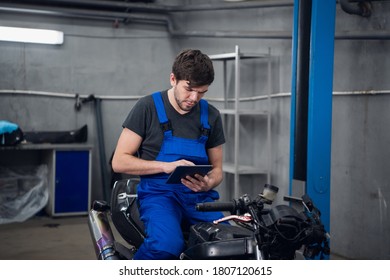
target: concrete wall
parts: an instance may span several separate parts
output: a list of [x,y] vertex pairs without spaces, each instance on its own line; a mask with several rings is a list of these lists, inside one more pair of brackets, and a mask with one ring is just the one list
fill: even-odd
[[[177,51],[165,29],[157,26],[123,26],[123,28],[114,28],[111,22],[78,21],[60,18],[58,19],[48,18],[39,23],[35,17],[23,16],[23,24],[14,21],[16,17],[6,14],[1,16],[1,24],[7,26],[33,26],[38,28],[57,29],[65,32],[65,43],[60,46],[53,46],[0,42],[0,77],[1,90],[8,93],[1,93],[0,118],[18,123],[24,131],[66,131],[75,129],[87,124],[89,130],[88,143],[93,145],[93,184],[92,198],[101,199],[103,195],[100,171],[96,120],[94,102],[85,103],[78,112],[75,108],[76,99],[72,97],[76,94],[86,96],[92,94],[98,97],[112,97],[114,98],[102,101],[101,110],[107,161],[109,159],[115,147],[122,123],[136,100],[129,97],[145,95],[153,91],[169,87],[169,73],[172,59]],[[65,97],[55,97],[35,95],[8,94],[21,90],[44,92],[48,94],[65,93]],[[116,99],[115,96],[130,98],[128,100]]]
[[[0,25],[29,26],[64,30],[65,34],[65,44],[59,47],[0,42],[0,90],[28,90],[102,96],[141,96],[157,90],[168,88],[168,78],[173,57],[182,48],[199,48],[209,54],[232,52],[237,44],[243,51],[266,53],[271,49],[272,59],[272,94],[288,93],[271,99],[272,123],[272,183],[280,187],[280,197],[288,193],[291,72],[291,39],[265,39],[260,36],[228,36],[221,38],[225,31],[235,31],[247,34],[265,31],[282,31],[291,33],[292,23],[292,7],[252,9],[228,11],[183,12],[171,14],[177,31],[211,31],[210,36],[172,37],[163,26],[123,24],[116,28],[109,22],[1,14]],[[390,244],[388,237],[390,226],[388,202],[390,198],[389,168],[390,116],[388,112],[390,81],[387,77],[390,65],[389,51],[390,45],[389,40],[336,40],[335,47],[333,118],[331,188],[331,245],[333,252],[347,258],[366,259],[390,259]],[[25,130],[69,130],[88,124],[90,129],[88,142],[94,145],[93,198],[102,198],[101,181],[98,160],[96,126],[93,104],[85,104],[79,112],[74,110],[74,98],[66,98],[0,94],[0,118],[16,122]],[[389,30],[390,3],[373,1],[373,16],[367,18],[346,14],[337,5],[336,34],[343,32],[377,34]],[[110,157],[121,129],[121,124],[136,99],[122,100],[115,99],[102,101],[102,110],[106,156]],[[266,68],[262,63],[259,67],[250,64],[244,67],[256,73],[255,77],[248,75],[243,77],[243,86],[262,95],[267,85],[261,82],[267,77],[263,73]],[[221,96],[222,85],[218,77],[209,92],[210,96]],[[265,178],[257,178],[255,182],[247,182],[253,193],[260,191]],[[246,105],[259,107],[268,106],[262,100]],[[250,149],[242,151],[242,157],[249,158],[252,154]],[[220,188],[224,196],[228,196],[230,192],[223,191],[223,184]],[[198,4],[202,1],[186,1],[190,4]],[[243,138],[252,137],[247,129],[246,133]],[[370,94],[378,91],[383,94]]]

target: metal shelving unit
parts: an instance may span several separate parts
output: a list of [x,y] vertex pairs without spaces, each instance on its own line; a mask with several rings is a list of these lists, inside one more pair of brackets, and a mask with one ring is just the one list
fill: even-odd
[[[247,109],[241,108],[240,103],[245,99],[240,97],[241,89],[240,79],[241,69],[241,60],[254,59],[266,59],[268,64],[267,74],[268,78],[268,92],[265,98],[268,102],[267,108],[270,108],[271,82],[271,72],[270,53],[266,54],[247,53],[241,52],[239,46],[235,46],[235,52],[222,54],[210,55],[210,59],[214,61],[219,61],[223,63],[223,89],[224,95],[223,100],[224,104],[222,109],[220,111],[224,121],[224,127],[225,131],[230,128],[226,124],[226,117],[233,117],[234,140],[233,141],[233,160],[229,162],[224,162],[223,167],[224,173],[232,174],[234,177],[234,197],[238,197],[242,195],[240,185],[240,175],[265,175],[267,183],[270,183],[271,135],[271,127],[270,110],[265,110]],[[266,134],[267,150],[266,168],[241,164],[239,159],[240,153],[240,123],[242,116],[255,117],[262,117],[266,118],[267,122]],[[234,99],[228,99],[227,83],[227,64],[230,60],[234,63],[234,79],[235,84],[234,91]],[[233,108],[229,108],[229,103],[233,103]]]

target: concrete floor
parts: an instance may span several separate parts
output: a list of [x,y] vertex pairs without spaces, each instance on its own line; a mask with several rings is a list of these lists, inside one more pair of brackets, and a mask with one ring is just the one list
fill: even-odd
[[[51,218],[46,216],[36,216],[22,223],[13,223],[0,225],[0,239],[1,245],[0,256],[0,260],[92,260],[96,259],[94,248],[89,232],[87,216]],[[119,239],[118,235],[114,230],[114,236]]]
[[[88,226],[88,220],[87,216],[70,217],[59,217],[53,218],[46,216],[36,216],[22,223],[13,223],[0,225],[0,240],[1,244],[0,255],[0,260],[95,260],[96,257]],[[127,244],[112,225],[113,234],[116,240],[123,244]],[[331,259],[341,259],[341,258],[331,255]]]

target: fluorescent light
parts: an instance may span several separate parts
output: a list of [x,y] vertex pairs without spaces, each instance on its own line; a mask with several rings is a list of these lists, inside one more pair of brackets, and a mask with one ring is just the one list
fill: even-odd
[[22,28],[10,27],[6,27],[0,26],[0,41],[22,42],[27,43],[53,44],[58,45],[63,44],[64,34],[60,31],[40,29]]

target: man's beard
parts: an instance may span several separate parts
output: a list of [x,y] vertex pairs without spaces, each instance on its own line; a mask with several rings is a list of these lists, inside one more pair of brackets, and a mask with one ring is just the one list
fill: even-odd
[[175,93],[174,96],[174,97],[177,104],[181,110],[188,112],[192,110],[192,108],[197,104],[196,100],[195,102],[191,101],[192,104],[191,105],[187,105],[186,101],[184,100],[180,101],[177,97]]

